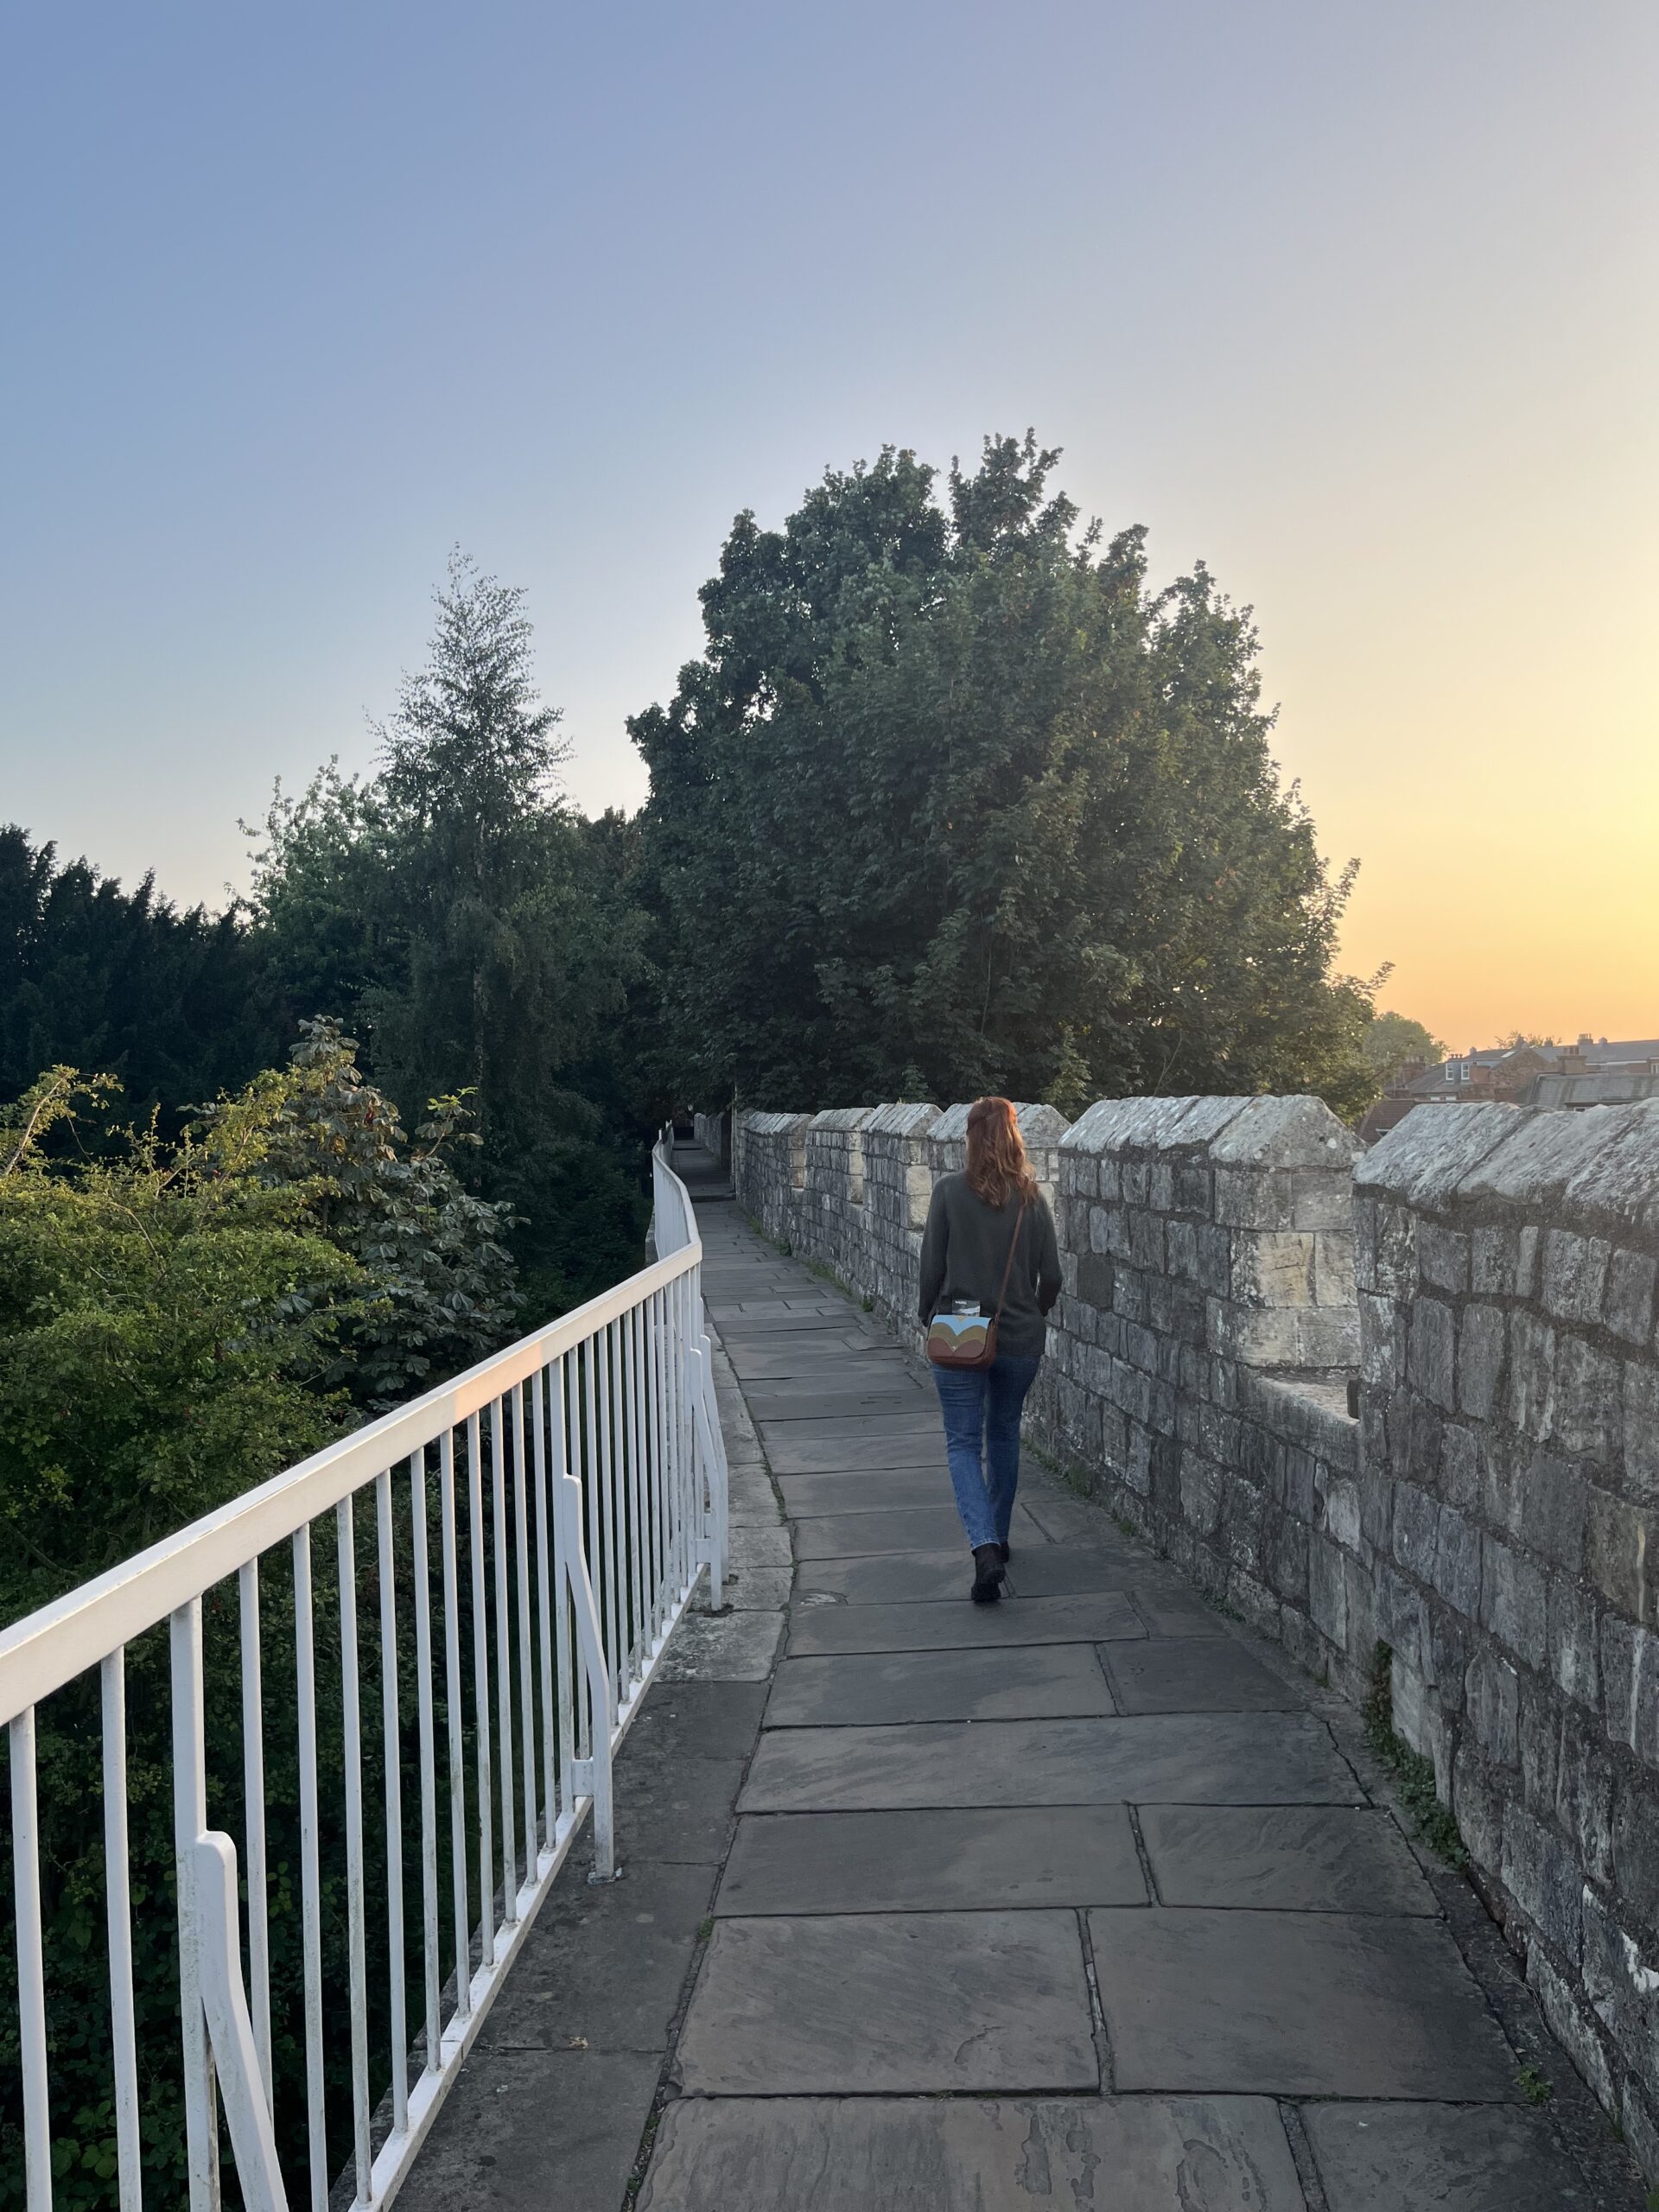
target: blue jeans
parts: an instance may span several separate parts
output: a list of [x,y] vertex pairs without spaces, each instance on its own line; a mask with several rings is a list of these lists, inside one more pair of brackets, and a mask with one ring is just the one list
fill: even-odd
[[957,1510],[970,1547],[1007,1542],[1018,1480],[1021,1408],[1040,1366],[1040,1357],[999,1353],[988,1369],[936,1368],[932,1370],[942,1408],[950,1469]]

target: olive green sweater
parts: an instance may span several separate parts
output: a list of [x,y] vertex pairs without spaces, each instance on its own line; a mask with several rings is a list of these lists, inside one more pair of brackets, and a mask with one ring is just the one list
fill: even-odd
[[[960,1300],[976,1302],[988,1315],[995,1312],[1019,1211],[1017,1198],[997,1209],[987,1205],[969,1187],[965,1173],[956,1172],[941,1176],[934,1185],[920,1258],[920,1317],[925,1324],[939,1311]],[[1041,1196],[1027,1207],[1017,1253],[1008,1276],[997,1340],[999,1352],[1031,1357],[1040,1356],[1045,1347],[1046,1317],[1059,1294],[1061,1281],[1055,1227],[1047,1203]]]

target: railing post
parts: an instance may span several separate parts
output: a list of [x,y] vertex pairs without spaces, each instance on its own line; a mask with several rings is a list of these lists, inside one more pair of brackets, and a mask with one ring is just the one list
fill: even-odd
[[201,1605],[198,1598],[170,1616],[170,1637],[176,1885],[180,1956],[181,2022],[186,2114],[190,2212],[219,2212],[220,2199],[216,2088],[201,1987],[202,1912],[196,1897],[195,1847],[206,1828],[205,1721],[203,1688]]
[[236,1853],[230,1836],[208,1831],[200,1837],[190,1852],[193,1902],[198,1932],[197,1960],[202,2010],[218,2070],[242,2200],[247,2212],[288,2212],[288,2202],[276,2156],[272,2123],[241,1973]]
[[579,1477],[566,1471],[557,1482],[563,1522],[565,1576],[575,1622],[575,1640],[591,1708],[588,1758],[574,1760],[577,1789],[585,1788],[591,1799],[594,1845],[594,1866],[588,1878],[594,1884],[609,1883],[622,1872],[616,1858],[612,1763],[614,1719],[608,1668],[599,1617],[582,1539],[582,1491]]
[[[696,1438],[695,1492],[698,1522],[698,1556],[709,1568],[709,1607],[716,1611],[724,1609],[723,1585],[727,1565],[726,1507],[726,1474],[713,1397],[711,1348],[708,1338],[700,1334],[689,1349],[690,1392]],[[708,1494],[706,1509],[703,1496],[705,1481]]]

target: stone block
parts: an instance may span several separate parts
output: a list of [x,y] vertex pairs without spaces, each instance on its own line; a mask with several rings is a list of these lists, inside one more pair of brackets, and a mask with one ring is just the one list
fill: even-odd
[[1556,1802],[1560,1765],[1560,1745],[1557,1725],[1558,1707],[1548,1690],[1541,1690],[1529,1675],[1522,1681],[1519,1720],[1519,1739],[1522,1801],[1530,1810],[1547,1821],[1554,1815]]
[[1295,1211],[1294,1179],[1288,1172],[1242,1167],[1217,1167],[1214,1175],[1214,1211],[1216,1221],[1225,1227],[1274,1232],[1291,1231]]
[[1653,1970],[1651,1956],[1644,1960],[1643,1948],[1625,1925],[1622,1904],[1609,1904],[1587,1888],[1581,1901],[1583,1988],[1597,2017],[1610,2033],[1614,2045],[1633,2065],[1651,2065],[1652,2038],[1659,2032],[1659,1977]]
[[1243,1305],[1263,1306],[1300,1306],[1313,1303],[1313,1268],[1316,1239],[1313,1235],[1291,1232],[1235,1232],[1232,1240],[1230,1287],[1233,1299]]
[[1606,1325],[1614,1334],[1639,1347],[1649,1343],[1654,1319],[1656,1278],[1659,1276],[1659,1262],[1651,1255],[1620,1249],[1613,1252],[1609,1264],[1603,1307]]
[[1440,1300],[1421,1296],[1412,1305],[1407,1370],[1413,1387],[1438,1406],[1448,1411],[1455,1408],[1454,1375],[1456,1327],[1452,1308]]
[[1574,1859],[1560,1838],[1513,1802],[1505,1807],[1503,1827],[1502,1878],[1510,1893],[1560,1954],[1576,1967],[1581,1955],[1580,1899],[1582,1878]]
[[1115,1263],[1103,1253],[1092,1250],[1077,1255],[1077,1295],[1080,1300],[1096,1308],[1108,1309],[1112,1306],[1115,1283]]
[[[1634,1923],[1659,1930],[1659,1796],[1649,1776],[1620,1770],[1615,1773],[1612,1838],[1616,1889],[1623,1908]],[[1655,1942],[1650,1964],[1659,1967],[1659,1942]],[[1659,2029],[1659,2003],[1656,2003],[1656,2027]],[[1659,1987],[1652,1993],[1659,2000]]]
[[1354,1307],[1357,1301],[1357,1284],[1351,1238],[1345,1234],[1324,1230],[1314,1235],[1313,1301],[1322,1307]]
[[1612,1758],[1586,1719],[1568,1713],[1558,1730],[1554,1809],[1555,1820],[1573,1840],[1581,1867],[1592,1880],[1611,1885],[1615,1878],[1613,1839],[1614,1768]]
[[1477,1506],[1481,1493],[1481,1433],[1457,1423],[1446,1423],[1440,1431],[1440,1488],[1446,1503],[1465,1512]]
[[1421,1281],[1430,1287],[1453,1294],[1465,1293],[1469,1287],[1471,1259],[1469,1236],[1429,1220],[1419,1224],[1417,1237],[1417,1255]]
[[1599,1708],[1600,1674],[1597,1617],[1593,1599],[1587,1594],[1559,1577],[1550,1579],[1548,1593],[1548,1639],[1551,1676],[1564,1696],[1594,1711]]
[[1458,1335],[1457,1360],[1457,1402],[1460,1409],[1478,1420],[1490,1420],[1496,1406],[1507,1339],[1503,1309],[1492,1304],[1472,1304],[1464,1307]]
[[1211,1169],[1205,1164],[1178,1162],[1173,1168],[1173,1185],[1170,1211],[1204,1220],[1211,1216],[1213,1205],[1213,1181]]
[[1339,1477],[1316,1464],[1313,1480],[1315,1494],[1314,1522],[1334,1542],[1348,1549],[1357,1549],[1361,1537],[1360,1485],[1357,1478]]
[[1405,1381],[1405,1352],[1404,1308],[1394,1299],[1361,1291],[1358,1294],[1358,1306],[1361,1377],[1366,1382],[1389,1389]]
[[1535,1440],[1548,1438],[1552,1422],[1556,1341],[1552,1326],[1527,1312],[1516,1312],[1511,1321],[1508,1414],[1510,1423]]
[[1501,1865],[1503,1796],[1472,1739],[1465,1737],[1454,1753],[1452,1808],[1471,1858],[1477,1866],[1494,1872]]
[[1322,1633],[1341,1649],[1349,1649],[1348,1584],[1344,1555],[1335,1545],[1316,1535],[1310,1537],[1307,1551],[1308,1607],[1312,1617]]
[[1422,1584],[1433,1582],[1439,1510],[1435,1501],[1414,1484],[1402,1481],[1395,1484],[1393,1523],[1393,1555],[1396,1563]]
[[1616,1611],[1631,1621],[1644,1621],[1655,1616],[1655,1567],[1659,1562],[1659,1511],[1634,1508],[1598,1487],[1587,1486],[1584,1568],[1586,1578]]
[[1600,1652],[1605,1726],[1609,1738],[1630,1750],[1646,1767],[1659,1770],[1659,1639],[1651,1631],[1611,1614],[1602,1616]]
[[1351,1173],[1319,1170],[1293,1170],[1292,1192],[1293,1227],[1299,1230],[1340,1234],[1351,1241],[1354,1226],[1354,1202]]
[[1580,2075],[1589,2082],[1605,2107],[1614,2102],[1616,2093],[1606,2056],[1589,2015],[1572,1982],[1557,1969],[1548,1956],[1536,1945],[1528,1951],[1527,1980],[1535,1993],[1550,2030],[1565,2050]]
[[1164,1224],[1162,1216],[1154,1211],[1132,1209],[1128,1217],[1130,1262],[1135,1267],[1149,1273],[1162,1274],[1165,1266]]
[[1516,1289],[1518,1245],[1517,1231],[1510,1227],[1478,1227],[1472,1231],[1471,1243],[1471,1287],[1477,1295],[1515,1296]]
[[1546,1587],[1543,1573],[1535,1562],[1490,1535],[1483,1539],[1481,1624],[1533,1669],[1541,1669],[1545,1662],[1548,1640]]
[[1622,1398],[1623,1460],[1625,1487],[1633,1498],[1644,1503],[1659,1502],[1659,1367],[1649,1361],[1624,1361]]
[[1478,1618],[1482,1570],[1482,1540],[1480,1533],[1457,1509],[1442,1504],[1436,1516],[1433,1559],[1431,1577],[1433,1587],[1458,1613],[1471,1620]]
[[1580,1572],[1584,1559],[1586,1524],[1589,1491],[1579,1470],[1541,1448],[1531,1455],[1521,1477],[1518,1530],[1529,1549],[1574,1577]]
[[1566,1451],[1592,1457],[1611,1467],[1622,1445],[1623,1362],[1583,1338],[1563,1334],[1558,1340],[1548,1433]]
[[1543,1241],[1541,1298],[1545,1309],[1553,1318],[1564,1322],[1592,1325],[1599,1321],[1612,1248],[1604,1239],[1583,1236],[1564,1228],[1548,1228]]

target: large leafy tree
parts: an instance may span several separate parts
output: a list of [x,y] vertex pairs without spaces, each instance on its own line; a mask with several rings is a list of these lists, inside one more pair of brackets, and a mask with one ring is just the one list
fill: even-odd
[[642,874],[660,927],[662,1075],[702,1094],[823,1105],[898,1095],[960,1097],[993,1088],[1073,1109],[1091,1096],[1132,1091],[1315,1090],[1353,1112],[1376,1087],[1357,1049],[1370,1007],[1364,988],[1332,973],[1336,931],[1351,876],[1329,877],[1297,791],[1280,783],[1259,694],[1254,629],[1201,568],[1162,591],[1148,586],[1143,531],[1129,529],[1104,545],[1049,483],[1058,457],[1027,437],[989,440],[976,472],[951,469],[940,504],[934,472],[905,451],[824,479],[778,532],[740,515],[702,599],[708,644],[671,699],[630,724],[652,773]]
[[523,595],[454,556],[437,615],[428,664],[404,683],[396,712],[384,727],[378,772],[359,782],[326,770],[298,799],[276,798],[256,868],[254,908],[260,935],[301,1014],[336,1015],[363,1032],[372,1074],[412,1122],[434,1096],[468,1092],[480,1142],[474,1172],[480,1185],[512,1210],[531,1315],[606,1286],[636,1264],[642,1227],[636,1159],[614,1113],[607,1057],[642,962],[643,925],[609,832],[582,821],[559,795],[557,717],[537,694]]

